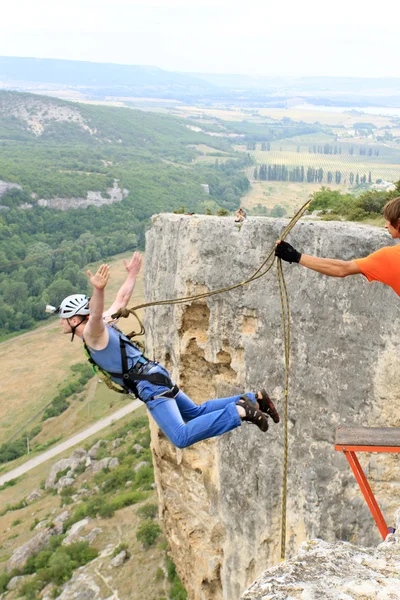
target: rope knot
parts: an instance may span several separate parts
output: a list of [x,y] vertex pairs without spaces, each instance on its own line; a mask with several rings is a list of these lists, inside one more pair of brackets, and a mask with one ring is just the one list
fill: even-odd
[[121,317],[124,318],[128,318],[130,314],[130,310],[128,308],[124,307],[122,308],[120,308],[116,313],[112,315],[112,318],[117,319]]

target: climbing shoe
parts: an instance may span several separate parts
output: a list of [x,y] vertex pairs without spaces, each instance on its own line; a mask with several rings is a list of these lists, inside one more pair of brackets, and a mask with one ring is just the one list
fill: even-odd
[[262,394],[262,398],[255,397],[261,411],[271,417],[274,423],[279,423],[280,419],[279,415],[272,401],[266,391],[263,389],[258,392]]
[[243,420],[253,423],[257,425],[261,431],[266,432],[268,429],[268,417],[261,411],[256,409],[254,402],[248,397],[244,395],[239,398],[241,399],[235,403],[244,408],[245,412],[245,416]]

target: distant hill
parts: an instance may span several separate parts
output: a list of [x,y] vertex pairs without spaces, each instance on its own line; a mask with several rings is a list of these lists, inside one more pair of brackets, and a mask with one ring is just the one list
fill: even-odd
[[301,77],[275,77],[235,74],[183,73],[168,71],[153,66],[117,64],[51,59],[9,57],[0,57],[0,80],[6,89],[54,92],[69,90],[89,99],[103,100],[110,97],[121,98],[157,98],[194,103],[232,102],[242,106],[254,103],[260,106],[282,106],[282,102],[289,102],[293,99],[305,99],[313,104],[352,106],[398,106],[400,102],[400,78]]
[[0,80],[8,89],[26,90],[41,86],[48,89],[69,88],[77,90],[80,94],[92,98],[103,98],[107,96],[136,97],[177,97],[212,93],[214,85],[191,75],[166,71],[156,67],[139,65],[125,65],[66,60],[10,57],[0,57]]
[[11,57],[0,57],[0,81],[13,82],[31,82],[64,85],[95,87],[120,86],[135,88],[150,86],[168,86],[186,88],[194,87],[203,90],[212,88],[214,85],[194,76],[181,73],[166,71],[157,67],[140,65],[125,65],[109,63],[99,63],[84,61]]

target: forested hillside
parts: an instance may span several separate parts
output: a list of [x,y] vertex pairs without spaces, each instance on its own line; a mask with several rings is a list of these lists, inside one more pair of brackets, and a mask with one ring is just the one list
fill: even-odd
[[[236,209],[249,184],[241,169],[252,162],[243,153],[235,153],[225,141],[213,139],[213,148],[228,150],[232,158],[219,165],[196,164],[197,144],[209,143],[209,136],[192,131],[182,119],[126,109],[80,105],[28,94],[0,92],[0,180],[20,185],[4,192],[0,199],[0,335],[31,328],[39,319],[47,318],[42,310],[47,302],[57,304],[64,296],[77,290],[86,291],[86,278],[81,269],[87,262],[104,259],[116,253],[136,248],[144,249],[144,234],[151,214],[177,210],[183,207],[189,212],[217,211],[220,207],[230,211]],[[63,212],[38,206],[38,199],[86,197],[88,191],[101,191],[104,197],[115,180],[129,194],[123,201],[98,208],[93,206]],[[208,184],[210,194],[206,193],[201,184]],[[28,209],[21,209],[26,204],[33,205]]]

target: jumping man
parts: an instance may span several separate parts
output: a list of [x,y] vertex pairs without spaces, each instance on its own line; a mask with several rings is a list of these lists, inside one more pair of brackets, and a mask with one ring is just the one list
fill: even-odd
[[158,363],[147,359],[138,348],[109,321],[116,310],[127,305],[134,288],[134,280],[141,267],[141,259],[134,256],[128,270],[127,280],[118,293],[115,301],[108,311],[104,312],[104,291],[110,275],[109,265],[102,264],[94,275],[88,270],[88,275],[93,288],[91,300],[81,293],[65,298],[58,309],[64,333],[78,336],[82,339],[90,355],[91,361],[101,369],[109,374],[112,380],[142,400],[163,432],[173,444],[180,448],[189,446],[201,440],[220,435],[241,425],[243,420],[256,424],[263,433],[268,429],[268,414],[275,423],[279,423],[279,416],[267,393],[263,390],[256,393],[250,392],[246,394],[212,400],[197,405],[172,382],[166,369]]

